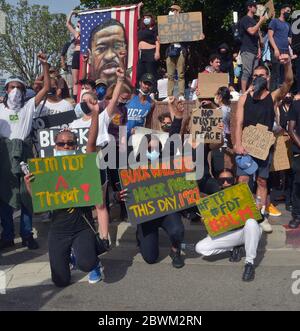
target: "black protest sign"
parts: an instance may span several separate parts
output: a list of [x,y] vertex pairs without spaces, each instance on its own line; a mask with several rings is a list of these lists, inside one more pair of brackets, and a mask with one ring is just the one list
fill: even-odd
[[[38,142],[40,149],[40,157],[50,157],[54,156],[54,150],[55,144],[54,139],[56,135],[60,130],[61,129],[44,129],[38,131]],[[74,128],[70,130],[75,133],[77,137],[78,148],[78,152],[82,154],[86,154],[86,145],[88,140],[88,136],[89,128],[77,128],[79,129]]]
[[204,39],[202,21],[202,12],[190,12],[188,13],[183,13],[176,15],[158,16],[158,28],[160,43],[163,44],[182,42],[189,42],[196,41]]
[[204,139],[204,143],[222,143],[223,131],[218,128],[218,126],[222,121],[222,110],[219,108],[212,109],[208,109],[201,107],[194,110],[192,114],[192,119],[191,132],[194,140],[196,140],[197,135],[201,135]]
[[65,125],[68,126],[68,124],[72,122],[77,118],[74,110],[70,111],[68,111],[56,114],[39,117],[38,117],[33,120],[32,129],[32,135],[34,142],[38,142],[38,130],[54,127],[61,127]]
[[120,169],[119,173],[121,184],[123,189],[128,189],[128,195],[126,200],[126,204],[129,220],[135,225],[159,218],[166,215],[195,206],[200,199],[200,193],[196,181],[186,179],[186,174],[191,173],[192,163],[191,158],[186,158],[183,163],[181,158],[177,158],[174,162],[174,170],[169,168],[170,161],[160,162],[160,168],[144,168],[140,167],[136,169]]

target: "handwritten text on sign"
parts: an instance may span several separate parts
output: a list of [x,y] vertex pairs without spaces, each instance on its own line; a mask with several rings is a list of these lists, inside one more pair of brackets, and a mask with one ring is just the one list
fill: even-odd
[[218,129],[218,125],[222,122],[222,113],[221,109],[208,109],[200,108],[193,111],[192,118],[192,131],[193,139],[196,139],[196,135],[202,135],[205,143],[221,143],[222,139],[222,130]]
[[133,169],[119,170],[119,174],[123,189],[127,188],[129,193],[127,198],[126,205],[130,221],[134,224],[139,224],[173,213],[177,211],[186,209],[197,204],[200,198],[199,190],[196,182],[192,181],[186,180],[186,174],[189,170],[183,166],[179,169],[164,169],[162,165],[159,169],[149,168],[151,169],[141,169],[143,168]]
[[29,164],[30,172],[34,174],[35,179],[32,183],[32,195],[34,210],[36,212],[75,207],[92,206],[102,203],[102,194],[99,170],[96,165],[96,153],[90,154],[43,158],[30,159]]
[[249,218],[260,220],[261,216],[257,208],[252,194],[247,183],[241,183],[241,184],[235,185],[227,189],[221,191],[201,200],[198,206],[199,211],[204,219],[205,226],[210,236],[214,237],[232,230],[234,229],[241,228]]
[[183,13],[178,15],[158,16],[158,29],[159,33],[160,43],[163,44],[182,42],[186,42],[202,40],[204,37],[203,33],[202,20],[202,12],[191,12],[189,13]]

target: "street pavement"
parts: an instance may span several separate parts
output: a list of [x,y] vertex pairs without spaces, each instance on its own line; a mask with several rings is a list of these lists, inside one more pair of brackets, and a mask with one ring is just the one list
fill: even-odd
[[[243,261],[233,264],[228,261],[228,254],[210,258],[204,258],[191,251],[185,251],[185,267],[179,270],[173,269],[169,255],[168,241],[163,232],[160,237],[160,259],[157,264],[147,265],[142,259],[137,249],[134,238],[134,229],[127,223],[112,222],[111,229],[112,250],[101,257],[104,270],[104,279],[96,284],[88,284],[87,275],[79,271],[72,271],[72,284],[66,288],[57,288],[51,283],[46,238],[50,222],[42,222],[37,219],[34,223],[41,247],[34,252],[22,247],[19,238],[14,249],[0,252],[0,271],[5,272],[6,294],[0,294],[0,311],[9,310],[95,310],[99,311],[116,310],[136,311],[141,310],[163,311],[168,310],[204,311],[211,310],[300,310],[300,231],[286,231],[284,226],[291,217],[286,211],[281,218],[272,218],[274,232],[270,235],[264,234],[259,250],[256,262],[256,278],[252,283],[246,283],[241,280],[243,269]],[[190,243],[195,242],[206,234],[200,224],[191,225],[185,220],[186,232],[186,242]]]

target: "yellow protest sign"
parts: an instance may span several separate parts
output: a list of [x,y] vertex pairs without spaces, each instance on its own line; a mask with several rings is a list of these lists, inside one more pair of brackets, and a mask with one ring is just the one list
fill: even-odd
[[210,236],[214,237],[235,229],[243,227],[248,219],[260,220],[261,218],[260,212],[257,209],[254,198],[247,183],[241,183],[216,193],[200,200],[200,202],[197,206],[201,215],[204,219],[205,226]]

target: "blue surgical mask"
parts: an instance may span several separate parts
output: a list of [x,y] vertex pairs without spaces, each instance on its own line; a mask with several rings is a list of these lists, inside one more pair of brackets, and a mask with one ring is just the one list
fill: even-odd
[[54,156],[67,156],[76,155],[76,150],[54,150]]
[[104,97],[106,93],[107,88],[106,87],[102,85],[103,86],[100,86],[96,87],[96,91],[98,99],[98,100],[102,100]]
[[151,18],[144,18],[144,20],[143,21],[146,26],[150,25],[151,23]]
[[158,159],[160,154],[159,153],[159,152],[155,150],[150,152],[148,150],[146,154],[147,158],[151,161],[154,161]]

